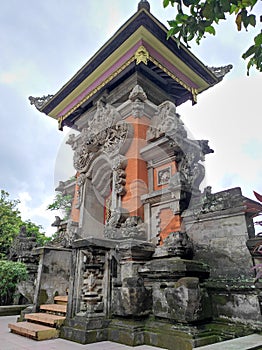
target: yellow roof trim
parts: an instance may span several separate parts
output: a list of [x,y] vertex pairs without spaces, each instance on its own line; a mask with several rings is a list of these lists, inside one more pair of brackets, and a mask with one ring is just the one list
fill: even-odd
[[[200,76],[191,69],[180,59],[144,27],[141,26],[117,49],[79,85],[58,105],[48,114],[56,120],[59,113],[64,109],[84,91],[111,67],[127,52],[139,42],[139,40],[142,40],[161,54],[168,62],[176,67],[179,71],[185,75],[194,83],[198,86],[197,92],[200,92],[209,87],[208,83],[204,81]],[[86,65],[74,76],[75,78]],[[70,111],[75,109],[73,105]],[[58,93],[64,89],[65,85]],[[69,111],[64,114],[68,115]],[[150,56],[154,58],[151,53]],[[74,79],[73,77],[70,81]]]

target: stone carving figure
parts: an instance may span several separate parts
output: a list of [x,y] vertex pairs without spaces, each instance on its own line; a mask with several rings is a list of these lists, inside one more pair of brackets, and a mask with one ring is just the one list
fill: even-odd
[[192,259],[193,257],[194,250],[193,249],[193,243],[192,241],[185,232],[177,231],[178,232],[173,232],[169,234],[169,235],[164,241],[164,245],[167,249],[168,253],[172,256],[181,257],[179,258],[188,259]]
[[165,135],[170,137],[179,136],[181,139],[186,137],[187,133],[184,127],[184,125],[180,118],[179,114],[176,113],[176,107],[171,101],[166,101],[158,106],[158,110],[152,121],[152,125],[149,128],[147,134],[147,141],[151,141]]

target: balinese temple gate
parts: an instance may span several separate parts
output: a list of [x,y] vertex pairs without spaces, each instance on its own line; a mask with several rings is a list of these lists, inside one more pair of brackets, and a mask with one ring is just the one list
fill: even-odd
[[71,218],[67,223],[58,223],[61,233],[56,245],[43,248],[41,265],[49,264],[43,260],[52,257],[52,266],[63,265],[60,270],[67,269],[68,273],[53,273],[50,267],[39,269],[34,306],[36,312],[45,293],[47,303],[52,303],[55,295],[69,292],[66,319],[60,336],[83,344],[107,340],[133,345],[148,344],[171,349],[185,350],[211,343],[253,333],[261,324],[260,301],[260,289],[254,286],[252,272],[253,260],[246,246],[246,240],[255,236],[252,218],[262,210],[259,204],[244,197],[239,187],[213,194],[210,186],[201,191],[200,186],[205,176],[204,161],[206,156],[213,152],[207,140],[195,140],[190,138],[177,110],[178,106],[189,100],[196,104],[198,94],[219,83],[232,67],[208,68],[182,45],[178,46],[173,38],[167,39],[167,29],[150,12],[148,1],[140,1],[137,11],[56,95],[30,99],[37,109],[58,121],[60,131],[65,125],[75,130],[66,142],[74,151],[73,163],[76,171],[76,181],[60,182],[58,190],[66,194],[73,194]]

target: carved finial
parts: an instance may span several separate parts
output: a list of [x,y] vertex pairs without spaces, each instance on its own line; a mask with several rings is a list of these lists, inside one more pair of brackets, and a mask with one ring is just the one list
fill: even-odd
[[35,105],[35,106],[38,110],[42,110],[41,109],[48,101],[52,99],[53,95],[46,95],[48,96],[38,97],[34,97],[30,96],[29,99],[31,105]]
[[57,227],[61,226],[61,221],[62,221],[60,217],[59,216],[55,216],[55,221],[50,225],[53,227]]
[[233,67],[234,66],[230,64],[230,65],[218,67],[208,67],[208,68],[218,79],[222,80],[226,74],[230,72],[230,71]]
[[141,0],[138,5],[138,11],[142,9],[144,9],[148,11],[149,13],[150,11],[150,3],[146,0]]
[[142,62],[143,62],[146,66],[149,58],[149,53],[146,48],[142,45],[137,49],[137,50],[135,54],[136,63],[137,65]]
[[129,100],[131,100],[133,102],[138,101],[145,102],[147,98],[147,96],[146,94],[140,85],[137,84],[133,89],[130,94],[129,96]]

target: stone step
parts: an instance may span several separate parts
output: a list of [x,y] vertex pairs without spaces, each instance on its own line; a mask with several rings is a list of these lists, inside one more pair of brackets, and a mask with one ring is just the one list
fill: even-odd
[[68,301],[68,297],[67,295],[65,296],[58,296],[54,297],[54,301],[57,305],[58,304],[66,305]]
[[27,322],[17,322],[19,323],[12,324],[8,324],[8,328],[9,328],[11,332],[27,337],[37,340],[44,340],[56,338],[59,336],[59,331],[55,328],[45,326],[33,323]]
[[40,305],[40,310],[46,311],[46,312],[62,314],[66,314],[67,306],[68,305],[51,304],[42,304],[44,305]]
[[217,343],[199,347],[196,348],[196,350],[219,350],[223,349],[228,350],[257,350],[262,349],[262,335],[256,334],[252,334],[252,335],[241,337],[234,339]]
[[45,313],[32,313],[30,314],[25,314],[25,319],[30,322],[38,323],[47,325],[58,328],[64,323],[65,317],[66,316],[61,316],[53,314]]

